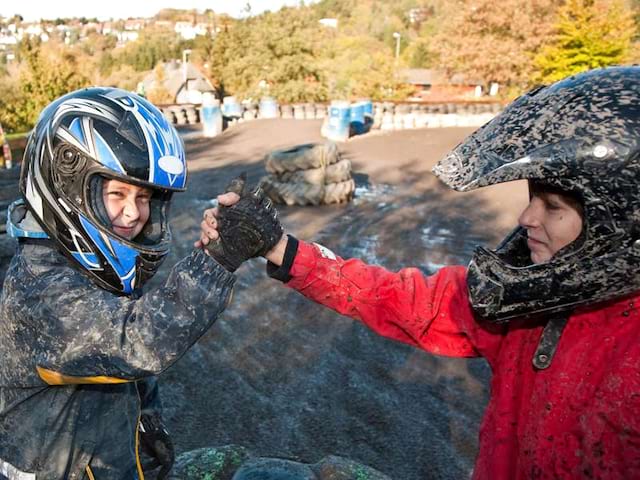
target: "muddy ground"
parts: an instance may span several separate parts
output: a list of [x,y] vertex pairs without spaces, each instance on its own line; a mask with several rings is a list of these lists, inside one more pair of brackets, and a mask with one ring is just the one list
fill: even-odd
[[[307,301],[264,275],[264,261],[254,260],[237,271],[239,279],[232,305],[196,346],[162,376],[163,397],[168,421],[180,452],[204,446],[242,444],[260,456],[275,456],[313,463],[330,454],[344,456],[376,468],[397,480],[452,479],[466,478],[473,467],[479,422],[487,401],[489,370],[484,360],[448,359],[434,356],[375,335],[360,324]],[[475,244],[495,244],[514,224],[527,196],[523,185],[511,184],[464,194],[451,192],[439,184],[430,172],[432,165],[473,129],[411,130],[363,136],[339,145],[343,156],[352,159],[357,188],[356,197],[350,204],[319,207],[280,207],[284,227],[300,238],[320,242],[344,257],[357,257],[394,270],[414,265],[429,274],[442,265],[468,262]],[[187,141],[191,175],[188,193],[177,195],[173,223],[177,244],[168,265],[189,252],[191,241],[197,236],[200,213],[232,177],[245,170],[253,182],[264,174],[263,156],[270,150],[320,140],[320,121],[264,120],[235,126],[216,139]]]
[[[398,480],[458,479],[467,477],[472,469],[480,419],[488,398],[489,368],[483,360],[450,359],[434,356],[376,335],[360,324],[316,305],[265,276],[263,260],[255,259],[240,268],[233,302],[216,324],[190,351],[160,377],[166,418],[179,453],[204,446],[243,445],[256,455],[286,458],[313,464],[328,455],[340,455],[371,466]],[[339,146],[342,155],[352,160],[357,187],[356,198],[348,204],[318,207],[280,207],[284,228],[300,238],[320,242],[344,257],[357,257],[394,270],[413,265],[428,274],[445,264],[467,263],[476,244],[494,245],[514,224],[527,196],[523,184],[509,184],[466,194],[450,192],[429,173],[433,164],[473,129],[453,128],[412,130],[362,136]],[[255,183],[264,173],[263,156],[271,150],[320,140],[320,121],[259,120],[237,125],[215,139],[187,139],[190,173],[188,191],[175,197],[172,220],[175,243],[172,253],[153,283],[163,281],[170,266],[190,251],[202,213],[230,179],[244,170]]]

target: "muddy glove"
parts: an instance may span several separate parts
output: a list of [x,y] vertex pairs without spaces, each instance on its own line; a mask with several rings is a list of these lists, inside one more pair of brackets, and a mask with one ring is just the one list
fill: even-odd
[[175,458],[175,451],[170,436],[163,423],[159,414],[143,414],[140,418],[139,428],[141,449],[145,454],[153,459],[150,463],[143,465],[143,470],[148,471],[161,467],[156,477],[157,480],[163,480],[167,477],[173,465]]
[[240,196],[240,200],[232,206],[219,205],[217,218],[219,238],[215,241],[211,241],[205,247],[213,258],[229,271],[233,272],[245,261],[254,257],[263,256],[271,250],[281,238],[283,233],[276,210],[269,199],[260,187],[250,189],[247,184],[245,172],[231,182],[224,193],[233,192]]

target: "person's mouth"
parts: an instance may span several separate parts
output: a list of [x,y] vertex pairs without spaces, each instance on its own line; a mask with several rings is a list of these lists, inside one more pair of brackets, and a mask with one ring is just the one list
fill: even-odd
[[527,239],[527,243],[530,248],[533,246],[534,247],[544,245],[544,242],[541,241],[533,237],[528,237]]
[[113,228],[115,232],[122,236],[127,238],[131,236],[135,230],[135,226],[125,227],[126,226],[113,225]]

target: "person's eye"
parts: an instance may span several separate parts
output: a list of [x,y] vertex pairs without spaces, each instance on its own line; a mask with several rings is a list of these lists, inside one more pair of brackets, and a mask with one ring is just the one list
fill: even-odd
[[563,208],[561,205],[554,202],[547,202],[547,209],[551,211],[558,211],[562,209]]
[[139,201],[144,204],[148,204],[150,202],[151,198],[150,196],[145,196],[147,195],[138,197]]
[[118,191],[111,191],[107,193],[109,194],[108,195],[113,197],[120,198],[124,197],[124,195],[122,192]]

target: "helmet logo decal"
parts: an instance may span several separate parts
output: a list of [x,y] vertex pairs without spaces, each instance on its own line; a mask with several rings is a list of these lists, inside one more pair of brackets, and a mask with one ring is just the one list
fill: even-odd
[[158,164],[159,168],[166,172],[171,185],[173,185],[177,177],[184,172],[184,166],[181,160],[174,156],[163,156],[158,160]]
[[131,293],[134,288],[135,280],[136,264],[138,253],[135,249],[119,242],[115,239],[111,239],[105,236],[84,217],[80,214],[79,218],[87,234],[91,237],[95,244],[112,267],[119,277],[122,283],[124,293]]

